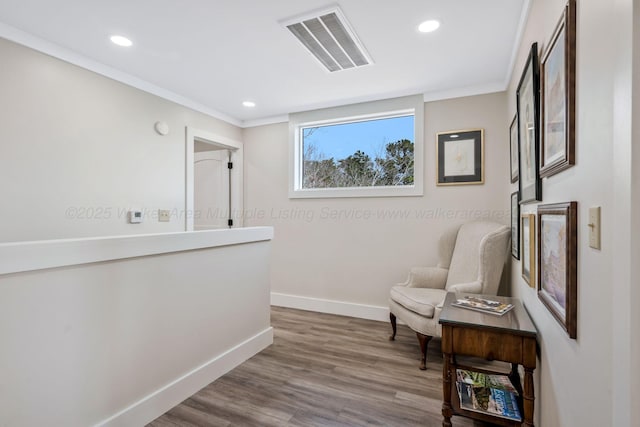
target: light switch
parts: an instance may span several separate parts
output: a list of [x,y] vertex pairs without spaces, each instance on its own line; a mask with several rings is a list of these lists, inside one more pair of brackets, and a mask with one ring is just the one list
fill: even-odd
[[158,221],[161,222],[170,222],[170,210],[158,210]]
[[601,232],[600,219],[601,207],[593,207],[589,209],[589,221],[588,225],[589,229],[589,247],[596,249],[601,249]]

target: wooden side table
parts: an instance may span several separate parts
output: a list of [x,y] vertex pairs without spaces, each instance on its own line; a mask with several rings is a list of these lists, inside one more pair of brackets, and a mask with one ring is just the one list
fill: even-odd
[[[451,427],[451,416],[457,415],[489,422],[503,426],[519,426],[523,425],[533,427],[534,398],[533,372],[536,366],[536,340],[537,332],[528,314],[519,300],[504,297],[473,295],[512,304],[514,308],[502,316],[486,314],[450,305],[465,294],[447,293],[439,321],[442,326],[442,349],[444,357],[443,376],[443,403],[442,410],[444,427]],[[511,371],[508,375],[520,395],[519,404],[523,419],[522,423],[486,414],[461,409],[456,388],[452,383],[456,381],[456,368],[469,369],[478,371],[491,372],[457,364],[456,355],[474,356],[488,360],[497,360],[511,363]],[[518,365],[524,366],[524,389],[521,385]]]

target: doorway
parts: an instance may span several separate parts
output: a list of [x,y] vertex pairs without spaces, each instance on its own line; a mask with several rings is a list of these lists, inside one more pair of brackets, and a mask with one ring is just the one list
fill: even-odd
[[228,165],[230,158],[229,150],[215,145],[196,141],[194,149],[194,230],[201,230],[227,228],[229,224],[228,220],[232,218],[230,200],[230,186],[231,182],[229,178],[230,172]]
[[207,230],[237,227],[242,227],[242,178],[243,146],[242,142],[234,140],[200,130],[187,127],[186,132],[186,202],[185,231]]

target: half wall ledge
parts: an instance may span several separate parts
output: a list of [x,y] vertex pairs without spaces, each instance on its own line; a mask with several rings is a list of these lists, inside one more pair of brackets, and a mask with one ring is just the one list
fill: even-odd
[[249,227],[245,228],[134,235],[20,242],[16,242],[0,244],[0,275],[45,269],[147,256],[255,242],[271,240],[274,234],[272,227]]

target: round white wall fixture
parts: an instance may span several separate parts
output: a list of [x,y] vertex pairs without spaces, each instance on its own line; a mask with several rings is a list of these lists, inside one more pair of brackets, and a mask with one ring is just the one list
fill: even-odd
[[133,44],[131,40],[123,36],[118,35],[114,35],[110,37],[110,40],[115,44],[119,46],[125,47],[129,47]]
[[426,33],[432,32],[436,30],[440,27],[440,22],[436,20],[430,20],[422,22],[417,29],[421,32]]
[[167,123],[165,122],[159,121],[155,123],[154,127],[156,131],[159,135],[166,136],[169,132],[169,127]]

